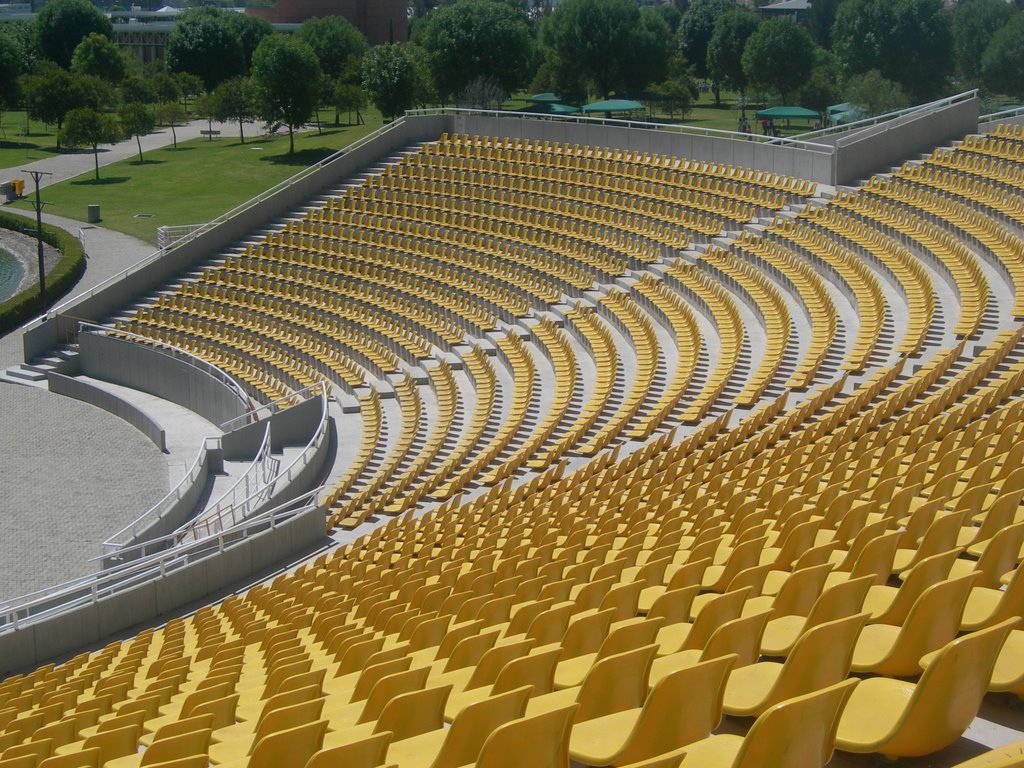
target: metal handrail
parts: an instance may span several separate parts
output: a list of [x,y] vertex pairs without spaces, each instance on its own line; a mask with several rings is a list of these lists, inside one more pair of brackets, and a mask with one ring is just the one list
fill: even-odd
[[222,432],[227,433],[251,423],[259,422],[261,414],[265,412],[271,415],[284,409],[280,406],[291,404],[296,397],[305,400],[309,398],[305,395],[314,396],[323,385],[320,381],[304,388],[265,404],[254,405],[251,411],[232,418],[219,425]]
[[320,489],[314,489],[236,526],[223,530],[216,535],[124,563],[94,574],[69,581],[0,602],[0,633],[16,630],[21,626],[52,616],[58,615],[160,577],[194,560],[195,556],[215,549],[220,552],[236,538],[240,541],[288,519],[317,507],[316,497]]
[[[560,115],[556,118],[559,122],[589,125],[607,125],[615,127],[640,128],[664,133],[694,135],[732,140],[753,141],[765,144],[790,146],[824,154],[833,154],[835,149],[832,145],[815,143],[805,139],[776,137],[742,133],[726,129],[715,129],[688,125],[656,123],[646,121],[573,115]],[[538,119],[549,121],[554,117],[550,114],[471,109],[447,107],[409,110],[405,113],[407,117],[439,115],[478,115],[492,117]]]
[[1019,106],[980,116],[979,117],[979,123],[993,122],[1003,118],[1016,117],[1024,115],[1024,106]]
[[948,106],[968,100],[977,96],[978,90],[974,89],[956,95],[872,117],[862,119],[851,123],[824,128],[800,134],[792,138],[808,141],[815,138],[851,131],[894,120],[907,115],[935,109],[944,106]]
[[123,270],[107,278],[94,287],[50,308],[46,313],[35,318],[25,326],[26,330],[34,328],[79,301],[95,295],[112,284],[144,268],[162,257],[168,252],[212,229],[285,189],[290,187],[344,155],[356,150],[404,124],[404,118],[400,118],[363,136],[314,164],[303,169],[286,179],[201,226],[190,234],[170,244],[165,248],[159,249]]

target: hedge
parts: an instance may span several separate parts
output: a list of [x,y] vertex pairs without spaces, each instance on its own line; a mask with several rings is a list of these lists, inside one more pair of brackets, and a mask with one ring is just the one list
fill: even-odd
[[[47,306],[51,305],[68,292],[81,276],[85,267],[84,251],[79,240],[65,230],[43,223],[42,240],[57,248],[61,254],[60,260],[46,275]],[[0,334],[4,334],[21,325],[29,319],[42,313],[39,304],[39,287],[38,283],[0,304]],[[0,211],[0,227],[33,237],[36,237],[36,223],[31,219]]]

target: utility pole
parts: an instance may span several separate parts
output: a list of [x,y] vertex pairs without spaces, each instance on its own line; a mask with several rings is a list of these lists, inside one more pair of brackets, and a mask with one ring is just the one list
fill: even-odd
[[41,214],[43,205],[40,198],[40,181],[42,177],[52,175],[52,173],[43,171],[22,169],[22,172],[30,174],[34,180],[35,188],[35,194],[34,207],[36,212],[37,234],[37,247],[40,293],[40,308],[44,313],[47,305],[46,300],[44,255]]

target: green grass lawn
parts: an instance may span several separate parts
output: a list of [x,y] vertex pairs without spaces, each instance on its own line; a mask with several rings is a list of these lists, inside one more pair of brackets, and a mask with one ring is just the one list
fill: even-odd
[[[368,110],[364,113],[366,124],[361,126],[325,126],[321,136],[315,130],[296,135],[296,152],[289,156],[287,134],[268,139],[247,139],[244,145],[229,134],[214,140],[200,139],[145,153],[143,164],[136,158],[100,168],[100,181],[95,181],[92,172],[44,189],[42,195],[48,213],[85,221],[87,204],[100,204],[102,218],[101,225],[155,243],[157,226],[195,224],[207,222],[379,127],[382,121],[376,112]],[[26,200],[11,204],[23,208],[32,208]]]
[[47,158],[59,153],[56,147],[56,128],[34,120],[29,127],[30,133],[26,134],[25,112],[21,111],[7,111],[0,114],[0,168],[9,168],[17,165]]

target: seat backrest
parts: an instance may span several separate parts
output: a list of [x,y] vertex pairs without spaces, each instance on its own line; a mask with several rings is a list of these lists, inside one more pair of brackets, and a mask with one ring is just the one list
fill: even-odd
[[101,751],[97,748],[84,748],[74,753],[67,755],[52,756],[40,762],[38,768],[99,768]]
[[970,573],[959,577],[943,581],[928,587],[914,603],[900,632],[894,651],[889,660],[890,664],[897,663],[902,656],[902,664],[908,671],[900,674],[915,674],[918,668],[917,663],[922,656],[944,645],[956,637],[965,606],[972,586],[977,577],[977,573]]
[[356,702],[365,700],[374,686],[379,680],[388,675],[408,670],[411,665],[412,659],[408,656],[403,656],[366,667],[359,676],[352,691],[351,701]]
[[273,710],[260,722],[254,734],[252,745],[253,750],[260,739],[270,734],[294,728],[316,720],[320,718],[325,702],[325,698],[318,698],[309,701]]
[[704,572],[713,562],[712,557],[703,557],[699,558],[692,558],[682,565],[670,578],[667,585],[667,590],[671,591],[693,586],[700,586]]
[[554,690],[554,676],[561,652],[558,647],[536,652],[511,660],[503,667],[491,689],[491,696],[526,686],[532,687],[534,696],[549,693]]
[[500,629],[490,629],[470,636],[463,639],[456,644],[448,657],[444,670],[446,672],[471,666],[476,666],[482,659],[485,653],[493,647],[500,636]]
[[858,613],[809,628],[797,640],[783,664],[771,693],[771,699],[766,705],[824,688],[846,679],[849,675],[855,644],[869,617],[868,613]]
[[100,763],[136,753],[139,737],[141,733],[141,727],[135,724],[111,730],[98,732],[87,738],[83,743],[83,747],[88,749],[93,747],[100,748]]
[[575,723],[628,709],[640,707],[647,694],[650,671],[658,648],[656,643],[602,659],[595,663],[587,673],[577,696],[578,709],[575,714]]
[[530,686],[525,686],[472,703],[460,711],[446,732],[444,744],[430,768],[457,768],[475,763],[488,736],[501,725],[524,716],[528,700],[532,694]]
[[518,719],[497,728],[486,740],[476,763],[476,768],[521,768],[526,765],[532,768],[565,768],[569,763],[568,749],[569,737],[576,704],[539,715]]
[[838,583],[824,591],[816,601],[808,615],[804,629],[851,615],[860,612],[869,589],[875,582],[875,578],[871,576],[863,576]]
[[954,562],[960,553],[960,549],[952,549],[922,559],[911,568],[888,608],[872,623],[882,623],[898,626],[903,624],[917,598],[930,586],[947,578]]
[[999,589],[1001,585],[1000,578],[1006,573],[1014,569],[1017,565],[1024,542],[1024,521],[1000,529],[994,535],[979,558],[976,567],[979,577],[976,586]]
[[732,764],[732,768],[763,768],[770,765],[774,768],[821,768],[829,762],[833,752],[840,713],[859,680],[849,679],[824,689],[783,701],[771,707],[758,717],[748,732]]
[[400,694],[422,689],[426,683],[430,667],[421,667],[391,674],[384,677],[374,686],[367,698],[357,724],[375,721],[379,718],[387,703]]
[[466,690],[493,684],[500,672],[508,661],[526,655],[537,644],[529,638],[515,642],[495,645],[484,653],[472,673],[466,686]]
[[768,621],[772,614],[767,610],[746,617],[742,617],[725,622],[714,631],[701,652],[701,660],[707,660],[733,654],[736,658],[733,666],[737,668],[753,664],[759,658],[762,639]]
[[700,584],[674,588],[670,588],[656,599],[648,612],[648,619],[660,618],[665,626],[680,623],[688,622],[693,601],[700,591]]
[[598,651],[595,660],[600,660],[609,656],[638,648],[655,642],[658,631],[664,623],[660,617],[653,618],[649,616],[645,619],[635,618],[622,622],[615,628],[607,634]]
[[408,738],[443,727],[444,708],[453,686],[449,684],[401,694],[395,697],[386,705],[374,728],[374,733],[392,732],[396,741]]
[[780,588],[772,604],[771,619],[786,615],[797,615],[806,617],[817,598],[821,594],[827,575],[834,567],[830,562],[793,571]]
[[371,736],[365,739],[318,751],[307,762],[305,768],[336,768],[340,766],[347,768],[375,768],[384,764],[385,756],[392,739],[392,734],[388,732],[383,732]]
[[891,572],[901,534],[899,531],[892,531],[878,536],[866,543],[850,572],[850,578],[854,579],[864,576],[872,576],[875,584],[882,585],[886,583]]
[[568,602],[549,608],[537,616],[530,625],[525,637],[535,640],[539,645],[554,643],[560,644],[565,634],[570,619],[573,613],[573,605]]
[[608,608],[595,613],[584,615],[570,622],[561,641],[562,650],[560,660],[570,659],[584,654],[597,652],[607,634],[615,613],[614,608]]
[[709,600],[701,610],[694,622],[682,646],[682,650],[702,650],[715,630],[724,623],[740,616],[745,602],[750,594],[750,588],[743,588],[719,595]]
[[248,768],[303,768],[312,756],[321,749],[328,725],[328,720],[319,720],[267,735],[257,742],[248,763]]
[[139,766],[148,766],[188,757],[207,754],[212,734],[212,729],[204,728],[187,733],[184,733],[153,742],[143,754]]
[[309,685],[304,687],[293,689],[277,694],[264,702],[260,715],[257,721],[257,727],[268,714],[276,709],[316,699],[322,694],[319,686]]
[[154,734],[151,743],[156,743],[162,740],[205,729],[213,729],[214,714],[210,713],[201,713],[184,719],[172,721],[161,726]]

